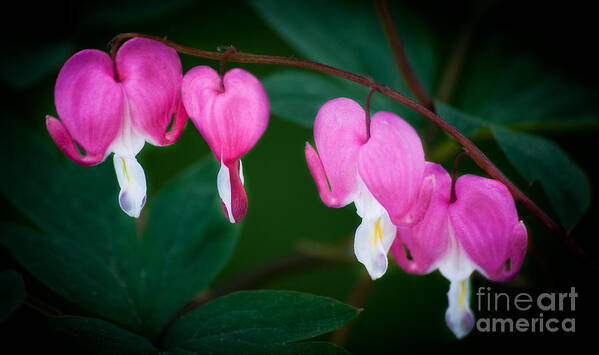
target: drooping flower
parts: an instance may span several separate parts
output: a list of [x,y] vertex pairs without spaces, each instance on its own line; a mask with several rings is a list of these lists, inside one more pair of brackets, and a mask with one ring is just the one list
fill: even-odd
[[221,80],[217,72],[208,66],[199,66],[190,70],[184,77],[182,87],[182,97],[185,108],[197,128],[208,144],[221,165],[217,178],[217,186],[223,209],[226,216],[231,223],[239,223],[246,214],[248,202],[245,190],[241,157],[247,153],[257,142],[267,127],[269,118],[269,102],[265,91],[258,79],[245,70],[237,68],[228,71]]
[[[92,49],[80,51],[71,57],[61,69],[55,87],[55,104],[60,120],[50,116],[46,116],[46,126],[57,146],[71,159],[80,165],[89,166],[101,163],[110,153],[114,152],[114,165],[121,190],[118,200],[123,211],[133,217],[138,217],[146,201],[146,182],[144,170],[135,158],[146,142],[158,146],[170,145],[178,139],[185,125],[187,117],[180,100],[180,88],[182,77],[181,63],[176,51],[157,41],[140,38],[135,38],[124,43],[117,52],[114,64],[107,53]],[[166,132],[175,113],[171,131]],[[85,151],[85,155],[81,154],[78,147]]]
[[323,201],[327,206],[338,208],[353,202],[362,221],[355,234],[354,249],[357,258],[366,268],[373,280],[381,277],[387,269],[387,254],[396,234],[396,225],[410,225],[419,221],[423,216],[432,192],[432,179],[424,180],[424,154],[421,142],[415,130],[405,121],[393,113],[382,111],[375,114],[372,118],[370,126],[370,138],[367,138],[365,112],[359,104],[349,98],[337,98],[327,102],[320,109],[314,122],[314,137],[317,151],[307,142],[305,152],[308,165]]
[[430,205],[423,219],[412,227],[398,227],[396,238],[391,249],[400,266],[409,273],[424,274],[437,269],[451,282],[448,294],[449,306],[446,313],[446,323],[459,339],[469,333],[474,324],[474,318],[469,306],[470,288],[469,276],[476,269],[489,279],[495,281],[505,281],[514,277],[520,268],[526,250],[527,234],[524,224],[519,220],[512,196],[504,185],[495,180],[472,175],[463,175],[455,182],[455,201],[451,203],[451,177],[439,164],[427,163],[425,175],[434,177],[435,185]]

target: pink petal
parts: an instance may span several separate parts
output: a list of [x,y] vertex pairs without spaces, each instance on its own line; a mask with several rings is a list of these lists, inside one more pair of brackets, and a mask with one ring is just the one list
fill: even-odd
[[60,121],[55,118],[50,116],[46,116],[46,126],[51,136],[59,148],[71,159],[77,163],[84,166],[89,166],[97,164],[103,161],[105,157],[104,153],[93,155],[88,154],[82,157],[71,136]]
[[487,271],[487,275],[491,280],[498,281],[506,281],[513,278],[519,270],[523,261],[526,252],[527,242],[527,230],[522,221],[519,221],[514,227],[509,237],[508,253],[510,262],[509,268],[507,267],[502,268],[495,273]]
[[[84,50],[75,54],[65,63],[58,76],[55,88],[55,105],[62,124],[53,118],[47,119],[47,127],[56,144],[72,159],[76,162],[83,165],[92,165],[101,162],[105,157],[107,149],[117,135],[122,124],[123,106],[123,95],[121,87],[113,78],[112,62],[106,53],[96,50]],[[81,156],[71,138],[87,153],[87,157]]]
[[237,160],[254,146],[267,127],[269,116],[269,105],[266,93],[258,79],[245,70],[236,68],[229,71],[224,75],[224,92],[221,91],[219,74],[208,66],[199,66],[190,70],[184,77],[182,87],[182,96],[184,105],[192,120],[219,160],[227,162]]
[[420,222],[423,218],[425,214],[428,209],[432,199],[435,187],[435,177],[432,175],[426,176],[426,166],[425,164],[425,178],[423,179],[421,187],[417,199],[407,214],[399,221],[397,221],[398,225],[403,226],[411,226]]
[[[358,183],[357,176],[357,159],[358,151],[366,141],[366,131],[365,112],[359,104],[349,98],[336,98],[325,103],[320,109],[316,117],[314,125],[314,136],[318,154],[310,145],[306,143],[306,157],[311,173],[315,180],[321,197],[324,203],[331,207],[343,207],[352,201],[352,193],[356,191]],[[330,190],[327,182],[327,178],[330,185]]]
[[163,140],[160,142],[164,143],[159,145],[168,145],[173,143],[177,141],[181,135],[183,131],[187,122],[188,115],[184,107],[183,102],[181,97],[178,98],[174,118],[172,125],[171,130],[165,133]]
[[517,211],[512,196],[503,184],[495,180],[472,175],[464,175],[457,180],[455,188],[457,200],[449,208],[450,219],[457,238],[471,260],[480,267],[490,280],[501,281],[513,277],[519,269],[523,259],[526,248],[526,230],[518,219]]
[[179,99],[182,77],[182,72],[180,60],[176,51],[160,42],[143,38],[135,38],[126,42],[119,48],[116,58],[118,74],[128,99],[132,123],[137,130],[148,136],[148,141],[155,145],[165,145],[173,143],[180,135],[184,126],[186,117],[176,116],[171,132],[166,132],[171,121]]
[[343,205],[340,200],[336,199],[330,191],[326,175],[324,168],[318,154],[310,144],[306,141],[305,150],[305,155],[308,166],[312,176],[315,181],[318,190],[321,198],[325,204],[331,207],[340,207]]
[[[418,274],[428,273],[434,268],[434,264],[444,256],[447,250],[449,239],[448,223],[449,219],[448,212],[451,184],[451,179],[449,175],[441,165],[427,162],[425,168],[425,176],[433,178],[433,191],[428,208],[422,220],[412,227],[398,227],[397,234],[391,249],[398,263],[405,271]],[[405,253],[409,251],[410,257]]]
[[[416,216],[412,213],[421,193],[425,165],[423,148],[419,137],[415,130],[405,121],[393,113],[381,111],[375,114],[372,118],[370,130],[371,136],[367,143],[360,150],[358,158],[358,169],[360,176],[370,191],[377,200],[387,211],[394,224],[399,225],[407,225],[414,224],[422,216]],[[420,208],[420,215],[424,209]]]

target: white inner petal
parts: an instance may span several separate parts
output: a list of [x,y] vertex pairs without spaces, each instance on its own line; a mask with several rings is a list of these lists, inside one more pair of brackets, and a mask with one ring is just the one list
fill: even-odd
[[244,184],[244,180],[243,169],[243,165],[241,160],[239,160],[239,171],[240,179],[243,186]]
[[449,305],[446,314],[446,321],[450,329],[453,331],[457,338],[461,338],[468,334],[472,330],[474,323],[474,318],[470,306],[470,279],[467,278],[460,281],[451,281],[449,290],[447,294]]
[[448,223],[449,235],[449,243],[447,251],[444,257],[438,263],[439,270],[446,278],[452,282],[463,280],[469,277],[471,273],[475,270],[476,266],[470,259],[458,241],[450,222]]
[[117,177],[121,190],[119,196],[119,204],[122,210],[130,216],[137,218],[140,214],[143,207],[146,201],[146,192],[147,188],[144,170],[135,158],[131,156],[122,156],[115,153],[113,161]]
[[385,274],[388,265],[387,254],[395,237],[396,232],[396,228],[392,223],[385,209],[376,200],[360,180],[360,185],[354,201],[358,214],[363,218],[355,233],[354,250],[356,257],[366,268],[370,276],[373,280],[379,278]]
[[[226,208],[228,218],[231,223],[235,223],[234,217],[232,213],[232,198],[231,187],[230,172],[228,167],[221,161],[221,166],[217,176],[217,187],[219,195]],[[243,174],[241,168],[241,160],[240,162],[240,177],[243,185]]]
[[354,193],[353,200],[356,207],[357,214],[364,219],[364,218],[373,220],[377,219],[384,214],[386,214],[386,211],[374,197],[360,177],[359,174],[357,178],[358,182],[358,187],[356,192]]
[[124,105],[123,120],[118,135],[111,145],[109,150],[121,156],[136,156],[142,149],[145,143],[145,137],[136,131],[132,125],[129,104],[126,95],[124,95],[123,107]]

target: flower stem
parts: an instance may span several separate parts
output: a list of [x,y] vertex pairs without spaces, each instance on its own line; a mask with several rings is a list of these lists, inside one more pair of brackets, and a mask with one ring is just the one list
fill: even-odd
[[[388,43],[398,68],[405,83],[410,91],[420,103],[432,112],[436,112],[433,99],[418,78],[410,62],[402,41],[392,17],[390,8],[387,0],[374,0],[375,9],[378,15]],[[429,152],[433,150],[437,136],[440,133],[438,128],[433,122],[429,121],[423,131],[423,140],[425,144],[425,152]]]
[[[113,73],[113,77],[116,82],[120,82],[120,77],[118,71],[116,59],[117,49],[118,49],[118,45],[113,45],[111,48],[110,55],[112,62]],[[111,45],[111,43],[108,44]]]
[[39,312],[48,317],[56,317],[64,315],[60,310],[50,305],[41,299],[36,297],[32,294],[29,291],[26,296],[25,304],[31,308],[32,308]]
[[371,116],[370,113],[370,107],[371,97],[376,90],[373,86],[373,88],[371,88],[367,96],[366,102],[365,105],[365,113],[366,131],[367,135],[366,136],[368,139],[370,136],[370,120]]
[[437,98],[441,101],[449,104],[452,98],[465,61],[466,53],[469,47],[472,35],[472,26],[467,26],[460,34],[449,58],[439,82],[439,86],[437,92]]
[[[289,66],[311,70],[337,76],[371,88],[380,93],[414,110],[433,122],[457,141],[469,155],[477,165],[493,178],[503,183],[517,200],[518,200],[549,228],[562,239],[562,240],[578,257],[597,270],[597,268],[580,247],[570,238],[569,233],[551,218],[511,182],[489,159],[478,147],[458,130],[432,111],[394,89],[383,84],[374,81],[370,78],[327,65],[312,61],[303,59],[278,56],[260,55],[238,51],[227,56],[227,60],[231,62]],[[138,37],[147,38],[159,41],[183,54],[209,59],[219,60],[223,57],[224,53],[203,50],[185,46],[158,36],[138,33],[121,33],[110,42],[113,46],[112,53],[123,39]]]
[[225,90],[224,85],[224,81],[223,83],[225,72],[226,66],[226,62],[229,56],[233,53],[237,52],[237,49],[233,46],[229,46],[227,47],[222,47],[216,48],[220,51],[222,49],[226,48],[226,49],[222,56],[220,60],[220,92],[224,92]]
[[450,195],[450,203],[454,203],[457,200],[455,190],[455,186],[457,178],[457,174],[460,160],[464,155],[468,155],[467,151],[462,151],[455,159],[452,174],[451,194]]
[[397,66],[408,88],[422,105],[432,112],[436,112],[432,98],[419,80],[410,63],[401,39],[396,29],[387,0],[375,0],[374,2],[377,13],[379,17],[390,48],[397,64]]

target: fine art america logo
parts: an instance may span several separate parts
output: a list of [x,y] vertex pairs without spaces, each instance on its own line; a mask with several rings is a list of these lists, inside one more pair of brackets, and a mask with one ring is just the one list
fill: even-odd
[[570,288],[570,292],[559,292],[543,293],[534,296],[527,293],[520,293],[512,297],[506,293],[498,293],[492,292],[490,287],[479,287],[476,293],[479,314],[484,313],[491,316],[494,312],[510,312],[510,314],[519,314],[523,317],[482,317],[476,320],[476,330],[485,333],[495,333],[532,332],[536,333],[549,332],[560,332],[571,333],[575,332],[575,319],[572,315],[575,310],[577,294],[574,286]]

